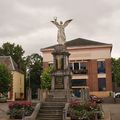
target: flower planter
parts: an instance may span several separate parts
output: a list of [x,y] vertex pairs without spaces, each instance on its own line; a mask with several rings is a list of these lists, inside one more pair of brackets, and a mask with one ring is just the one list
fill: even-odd
[[99,109],[99,107],[96,103],[92,102],[84,102],[84,103],[77,100],[72,101],[70,102],[70,106],[68,112],[68,113],[71,118],[71,120],[99,120],[97,119],[101,117],[100,107]]
[[22,119],[23,116],[30,116],[32,114],[33,110],[32,103],[30,102],[25,101],[21,102],[11,102],[9,105],[9,109],[10,119]]

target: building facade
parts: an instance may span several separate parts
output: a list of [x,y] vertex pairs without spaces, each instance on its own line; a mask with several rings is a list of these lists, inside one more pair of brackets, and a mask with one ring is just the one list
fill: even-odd
[[10,91],[8,93],[8,99],[13,101],[19,99],[17,100],[24,99],[24,74],[18,69],[17,65],[13,60],[11,57],[12,56],[0,56],[0,64],[4,64],[11,72],[13,77],[12,83],[11,87],[12,86]]
[[[70,54],[71,54],[69,58],[69,65],[72,72],[72,81],[71,79],[72,89],[74,90],[78,90],[81,88],[88,88],[90,92],[90,94],[95,94],[95,95],[104,97],[109,95],[109,92],[112,91],[112,81],[111,62],[111,56],[112,44],[101,43],[99,42],[79,38],[66,42],[65,44]],[[44,68],[46,68],[51,65],[52,65],[53,61],[53,57],[51,53],[53,49],[54,46],[52,46],[45,48],[41,49],[41,50],[43,54],[43,62]]]

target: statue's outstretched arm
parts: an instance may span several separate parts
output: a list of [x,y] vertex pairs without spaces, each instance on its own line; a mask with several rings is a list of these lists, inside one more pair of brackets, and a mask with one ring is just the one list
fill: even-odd
[[57,27],[59,27],[59,23],[55,21],[50,21]]
[[73,19],[72,19],[65,21],[64,25],[62,26],[66,27]]

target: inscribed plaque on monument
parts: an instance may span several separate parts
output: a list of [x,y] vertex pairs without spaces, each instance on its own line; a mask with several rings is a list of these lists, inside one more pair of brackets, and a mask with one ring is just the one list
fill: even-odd
[[64,89],[64,84],[63,77],[59,76],[58,75],[55,79],[55,89]]

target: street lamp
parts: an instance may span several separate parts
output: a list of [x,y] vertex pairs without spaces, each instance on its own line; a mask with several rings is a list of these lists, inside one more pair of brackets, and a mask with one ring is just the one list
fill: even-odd
[[31,101],[31,93],[30,80],[30,70],[31,72],[30,65],[27,69],[27,74],[28,72],[27,76],[28,80],[28,96],[27,97],[28,101]]

